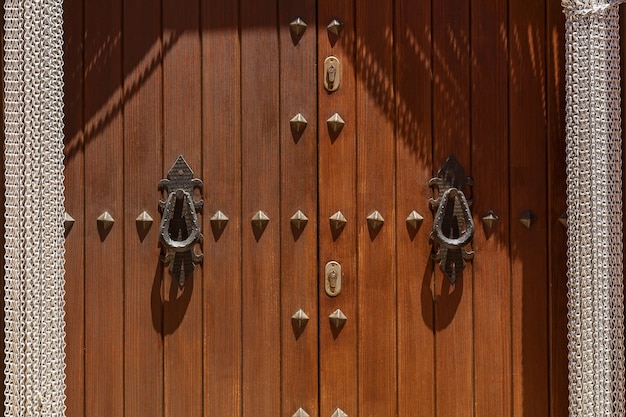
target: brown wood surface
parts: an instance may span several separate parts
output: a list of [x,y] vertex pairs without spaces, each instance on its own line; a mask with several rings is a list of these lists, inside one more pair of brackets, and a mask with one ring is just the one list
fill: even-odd
[[[538,0],[523,1],[515,0],[509,3],[509,34],[510,56],[509,80],[510,162],[510,193],[512,297],[513,389],[513,415],[549,415],[547,297],[548,293],[547,270],[547,230],[548,218],[546,198],[546,152],[547,148],[546,121],[546,91],[545,87],[546,71],[545,2]],[[530,209],[538,219],[529,230],[519,221],[520,215]]]
[[[331,416],[338,407],[349,415],[357,415],[357,278],[356,259],[357,225],[365,220],[357,217],[356,202],[356,113],[354,52],[356,47],[354,20],[354,8],[351,2],[337,2],[323,0],[318,2],[318,68],[323,68],[323,63],[327,56],[336,56],[341,63],[341,86],[335,93],[328,93],[323,86],[323,74],[318,69],[318,132],[319,266],[319,283],[324,282],[324,269],[327,262],[334,260],[342,265],[342,289],[338,296],[330,297],[326,294],[323,283],[319,285],[319,322],[320,416]],[[331,134],[325,121],[336,112],[345,120],[345,125],[339,134]],[[342,211],[348,222],[341,232],[336,232],[330,227],[329,218],[338,211]],[[348,319],[342,329],[335,329],[329,321],[329,316],[339,308]],[[328,33],[327,26],[334,18],[344,22],[343,30],[338,38]]]
[[[141,415],[162,416],[164,396],[163,387],[163,312],[161,295],[162,265],[159,259],[158,233],[160,216],[157,208],[160,195],[157,185],[162,177],[162,142],[163,120],[162,108],[161,27],[160,1],[125,0],[123,12],[123,35],[124,131],[124,271],[125,275],[124,306],[124,395],[125,415]],[[145,210],[156,222],[147,231],[136,224],[135,219]],[[142,21],[142,26],[137,26],[136,21]]]
[[[432,218],[428,203],[432,193],[427,184],[432,177],[432,112],[431,108],[432,92],[431,80],[432,70],[431,45],[431,2],[416,2],[412,0],[397,1],[395,13],[396,25],[394,33],[396,85],[395,91],[396,105],[396,206],[397,295],[398,415],[410,417],[431,417],[435,415],[435,394],[434,373],[435,367],[434,344],[433,297],[432,291],[433,263],[429,261],[431,249],[428,236],[432,228]],[[417,231],[407,226],[406,219],[414,209],[425,219]]]
[[66,359],[66,415],[85,416],[85,397],[85,286],[85,219],[84,214],[85,206],[84,147],[83,68],[83,0],[66,0],[64,4],[64,106],[65,116],[64,120],[65,170],[65,209],[76,221],[65,238],[65,283]]
[[[511,344],[511,280],[509,250],[509,234],[510,220],[508,215],[510,192],[508,185],[508,78],[507,8],[505,3],[495,0],[480,0],[472,2],[471,13],[471,108],[472,168],[474,204],[472,208],[475,226],[473,273],[474,363],[474,403],[476,416],[511,416],[512,405]],[[491,231],[483,225],[482,218],[491,209],[499,218],[497,223]]]
[[[86,1],[84,8],[85,27],[90,29],[85,33],[84,48],[85,70],[84,92],[85,144],[85,206],[85,416],[122,417],[124,412],[123,356],[124,348],[124,254],[123,149],[121,57],[122,39],[122,1],[108,2]],[[117,222],[107,231],[99,227],[96,220],[104,211],[108,211]]]
[[[358,251],[358,411],[361,416],[393,416],[397,414],[396,390],[396,270],[395,254],[395,139],[394,124],[395,108],[393,74],[393,2],[382,3],[374,1],[356,1],[356,48],[357,142],[358,155],[357,168],[357,203]],[[386,221],[379,229],[373,229],[365,218],[376,210]]]
[[[202,174],[201,129],[201,88],[202,68],[199,23],[199,1],[186,1],[164,0],[162,4],[163,80],[163,164],[161,178],[165,178],[169,170],[179,156],[183,156],[197,177]],[[163,274],[164,334],[164,404],[166,417],[175,417],[179,416],[198,417],[202,415],[203,405],[203,358],[202,329],[203,294],[202,265],[197,265],[192,277],[188,277],[182,288],[166,269]],[[206,215],[198,215],[201,225],[206,219]]]
[[[279,60],[276,1],[259,2],[255,0],[242,0],[240,8],[241,23],[242,139],[242,225],[243,273],[242,280],[243,378],[243,416],[255,416],[261,411],[268,415],[280,415],[280,258],[280,228],[284,217],[280,210],[279,70]],[[265,230],[261,231],[252,225],[251,220],[260,209],[270,218]]]
[[[433,2],[433,110],[433,174],[436,174],[446,159],[453,154],[464,168],[466,175],[472,175],[470,136],[470,9],[468,0],[456,0],[448,2]],[[436,381],[435,386],[437,416],[472,416],[474,407],[473,390],[473,305],[473,288],[472,265],[468,264],[453,286],[439,268],[439,264],[435,262],[435,307]]]
[[[202,144],[205,209],[203,229],[204,233],[204,274],[203,278],[204,320],[203,334],[204,342],[203,370],[204,390],[204,416],[241,416],[241,350],[241,270],[242,266],[241,247],[241,112],[239,20],[238,1],[226,2],[210,2],[202,7],[202,63],[218,63],[224,71],[209,71],[204,73],[202,85],[202,109],[203,135]],[[209,220],[219,209],[230,219],[224,229],[212,228]]]
[[[317,94],[316,49],[317,39],[315,27],[316,17],[315,0],[296,2],[281,0],[279,4],[280,68],[280,131],[281,179],[280,183],[281,275],[281,392],[282,416],[291,417],[300,407],[313,417],[318,415],[318,337],[317,279],[318,275],[317,242]],[[302,134],[293,134],[289,121],[299,112],[307,119],[308,125]],[[306,22],[308,27],[300,39],[292,37],[288,24],[298,17]],[[290,219],[299,209],[310,219],[302,231],[291,226]],[[304,328],[293,327],[291,318],[300,308],[311,318]]]

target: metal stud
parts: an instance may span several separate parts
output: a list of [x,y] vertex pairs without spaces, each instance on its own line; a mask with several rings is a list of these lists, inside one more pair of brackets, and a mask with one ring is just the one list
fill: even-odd
[[537,218],[536,217],[532,211],[525,211],[520,217],[520,221],[526,228],[530,229],[532,225],[536,222]]
[[305,411],[301,408],[300,408],[295,412],[292,417],[310,417],[310,415]]
[[253,226],[257,228],[259,231],[263,231],[267,225],[270,219],[269,218],[263,211],[260,210],[253,216],[252,221]]
[[329,317],[329,318],[331,322],[335,327],[335,328],[339,328],[343,326],[347,320],[347,318],[343,312],[339,309],[338,309],[332,313]]
[[289,24],[292,35],[295,39],[299,39],[303,34],[307,28],[307,24],[299,17],[293,21]]
[[327,121],[328,128],[334,133],[338,133],[342,129],[345,124],[344,120],[341,117],[338,113],[334,113]]
[[290,125],[292,130],[297,133],[302,133],[307,126],[308,122],[301,113],[298,113],[297,115],[293,117],[290,121]]
[[342,31],[344,26],[343,22],[340,21],[336,19],[333,19],[327,26],[327,30],[336,36],[339,36]]
[[334,413],[333,413],[331,417],[348,417],[348,416],[344,411],[339,408],[337,408]]
[[97,219],[98,223],[100,224],[103,230],[107,230],[111,228],[115,221],[114,219],[108,211],[104,211]]
[[421,215],[414,210],[408,215],[406,219],[406,223],[412,228],[417,231],[421,225],[424,219]]
[[75,222],[75,219],[66,212],[64,214],[64,224],[65,232],[67,235],[72,228]]
[[298,210],[290,219],[291,224],[296,228],[296,229],[301,230],[305,227],[308,221],[308,219],[304,213],[300,210]]
[[559,217],[559,222],[564,225],[563,226],[567,227],[568,225],[568,217],[566,212],[565,212]]
[[485,227],[489,230],[493,229],[493,227],[497,224],[499,217],[491,210],[490,210],[482,217],[482,221]]
[[213,227],[219,231],[223,230],[227,224],[229,220],[229,218],[222,212],[218,210],[211,218],[210,221]]
[[293,323],[295,324],[297,328],[300,328],[305,327],[309,320],[309,316],[301,309],[299,309],[291,318]]
[[153,222],[153,218],[146,212],[148,211],[143,211],[136,219],[136,223],[139,228],[145,231],[146,230],[150,228]]
[[372,230],[377,231],[384,223],[384,219],[382,215],[377,211],[374,211],[367,216],[367,220],[369,225],[372,229]]
[[331,226],[336,230],[340,230],[341,229],[346,225],[347,221],[345,217],[341,211],[338,211],[329,218]]

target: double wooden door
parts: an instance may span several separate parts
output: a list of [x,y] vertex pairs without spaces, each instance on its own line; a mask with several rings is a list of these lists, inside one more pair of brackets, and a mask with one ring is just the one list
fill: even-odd
[[[66,206],[75,223],[67,233],[67,414],[75,416],[439,416],[565,416],[567,412],[564,281],[565,229],[558,220],[565,208],[562,133],[562,19],[558,2],[539,0],[353,1],[321,0],[282,1],[66,0]],[[165,198],[157,186],[181,154],[203,183],[201,220],[204,260],[181,287],[160,260],[158,203]],[[433,226],[429,181],[452,153],[473,180],[474,258],[452,286],[432,259],[429,236]],[[325,287],[326,264],[332,260],[342,266],[341,292],[329,297]],[[326,58],[336,57],[339,88],[331,94],[324,86]],[[490,228],[481,220],[491,211],[498,221]],[[346,319],[342,326],[330,319],[340,311]],[[265,217],[269,220],[262,228],[252,220]],[[153,218],[149,228],[137,219]],[[346,219],[341,228],[333,220]]]

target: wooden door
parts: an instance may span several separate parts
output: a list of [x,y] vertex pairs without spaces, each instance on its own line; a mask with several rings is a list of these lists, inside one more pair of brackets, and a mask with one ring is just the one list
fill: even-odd
[[[302,0],[175,1],[171,0],[66,0],[66,205],[76,224],[67,232],[67,414],[81,416],[292,416],[300,410],[314,416],[416,416],[563,416],[567,415],[565,315],[565,230],[558,218],[565,211],[563,131],[563,25],[559,2],[543,0],[358,1]],[[181,287],[160,260],[158,202],[164,198],[157,186],[181,154],[203,183],[201,222],[204,259]],[[475,257],[452,285],[432,259],[429,235],[433,227],[429,181],[452,153],[473,179],[472,189]],[[333,298],[325,292],[325,266],[331,260],[342,265],[342,292]],[[324,86],[324,60],[332,55],[341,63],[339,90],[329,93]],[[491,210],[499,219],[493,228],[485,227],[482,218]],[[155,220],[146,230],[135,219],[145,212]],[[115,221],[109,229],[96,220],[106,211]],[[341,310],[346,323],[337,327],[329,317]],[[406,220],[414,212],[424,218],[418,228]],[[307,25],[303,33],[291,30],[298,18]],[[290,122],[299,115],[308,122],[305,127]],[[346,220],[344,227],[334,227],[340,213]],[[341,129],[327,121],[344,120]]]

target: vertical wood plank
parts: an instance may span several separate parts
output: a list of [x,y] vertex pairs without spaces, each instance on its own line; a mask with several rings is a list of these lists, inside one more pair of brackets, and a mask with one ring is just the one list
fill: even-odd
[[[201,84],[202,70],[199,22],[199,2],[194,0],[184,1],[164,0],[162,4],[163,78],[163,105],[164,141],[162,178],[166,177],[168,171],[179,155],[183,155],[196,177],[202,173],[201,124]],[[202,415],[203,403],[202,374],[203,366],[202,323],[203,297],[202,266],[197,264],[192,277],[188,277],[182,288],[166,269],[163,275],[164,323],[164,392],[165,416],[182,416],[197,417]],[[199,216],[202,225],[206,216]]]
[[[548,358],[548,307],[547,303],[548,287],[547,242],[546,155],[547,145],[546,126],[547,108],[545,83],[546,75],[545,61],[546,57],[545,4],[544,0],[517,1],[513,0],[509,3],[510,66],[509,71],[510,99],[510,148],[511,226],[513,340],[513,415],[549,415]],[[532,210],[537,220],[529,230],[518,219],[527,210]]]
[[550,417],[568,417],[567,302],[567,229],[558,220],[566,212],[565,129],[565,16],[559,2],[546,1],[547,15],[547,61],[548,133],[548,216],[549,273],[550,277],[549,287],[550,363]]
[[[433,123],[433,171],[435,175],[449,155],[453,154],[465,170],[466,175],[471,175],[470,134],[470,60],[469,51],[470,15],[469,0],[455,0],[447,2],[433,2]],[[435,275],[436,377],[436,415],[440,417],[449,416],[463,417],[473,415],[473,324],[472,310],[473,302],[473,286],[472,267],[469,262],[462,275],[458,277],[455,285],[451,285],[437,263],[434,267]]]
[[85,291],[85,265],[84,252],[85,248],[84,185],[84,168],[83,93],[83,15],[83,0],[67,0],[63,2],[64,10],[64,104],[65,116],[64,121],[65,149],[65,209],[75,220],[73,227],[66,235],[65,248],[65,284],[66,358],[66,415],[85,416],[84,396],[85,392],[85,350],[85,307],[84,303]]
[[[357,196],[358,252],[358,409],[360,415],[381,415],[392,416],[397,414],[396,391],[396,274],[395,251],[395,146],[394,123],[395,115],[393,49],[393,15],[392,2],[358,1],[356,5],[356,48],[357,146]],[[377,228],[368,223],[366,218],[377,210],[385,220],[385,224]]]
[[[431,2],[417,2],[410,0],[396,1],[395,19],[396,119],[396,175],[397,193],[396,197],[397,261],[398,393],[398,416],[431,417],[435,415],[434,344],[433,298],[430,286],[433,278],[432,262],[429,261],[431,249],[428,238],[432,223],[428,202],[432,194],[427,185],[432,175],[432,111]],[[414,210],[424,218],[421,227],[416,230],[406,223],[406,219]]]
[[[160,0],[125,0],[123,11],[124,134],[124,149],[125,253],[124,264],[127,277],[125,284],[125,354],[124,369],[125,415],[140,415],[163,416],[163,319],[161,291],[162,266],[159,259],[158,234],[159,213],[157,209],[160,196],[157,187],[162,174],[162,137],[163,121],[162,116],[161,25]],[[157,223],[146,229],[136,224],[135,219],[145,210]]]
[[[203,156],[203,173],[205,197],[204,246],[205,250],[204,271],[204,394],[205,398],[204,413],[205,417],[220,416],[241,416],[241,369],[242,365],[241,318],[241,205],[241,117],[239,13],[239,1],[225,2],[209,2],[201,7],[202,19],[202,63],[218,63],[224,71],[205,70],[203,74],[202,90]],[[225,228],[211,227],[210,219],[219,209],[230,219]]]
[[[327,262],[333,260],[342,265],[342,289],[338,297],[328,297],[323,284],[319,285],[319,298],[320,416],[331,416],[338,407],[349,415],[357,415],[357,302],[356,235],[358,222],[364,219],[357,219],[356,200],[356,113],[354,50],[356,46],[353,2],[336,2],[324,0],[318,2],[318,68],[322,68],[325,58],[334,54],[341,63],[341,86],[335,93],[329,93],[323,88],[323,71],[318,71],[318,163],[319,177],[318,182],[319,198],[319,283],[324,282],[324,269]],[[330,131],[326,122],[336,112],[345,120],[345,126],[338,134]],[[341,231],[336,231],[329,225],[329,218],[340,210],[348,221]],[[348,319],[342,329],[335,329],[329,320],[329,316],[339,308]],[[343,29],[338,37],[329,33],[327,26],[334,18],[344,23]]]
[[[281,364],[282,416],[291,417],[300,407],[312,416],[318,416],[318,368],[317,247],[317,93],[316,50],[317,38],[315,29],[316,7],[314,0],[296,2],[281,0],[279,4],[280,66],[280,91],[281,219]],[[307,29],[300,38],[292,36],[289,24],[299,17],[307,24]],[[292,131],[289,121],[300,112],[309,124],[302,132]],[[291,317],[301,308],[310,318],[305,327],[292,324]],[[301,229],[290,224],[290,219],[300,209],[309,220]]]
[[[86,29],[84,42],[85,70],[84,92],[85,132],[85,183],[89,185],[85,190],[85,260],[86,266],[85,295],[85,416],[122,416],[124,412],[123,358],[124,346],[123,327],[124,311],[124,254],[123,155],[121,55],[122,39],[122,5],[120,1],[109,2],[85,1],[84,12]],[[98,225],[96,220],[106,210],[117,221],[108,231]]]
[[[476,254],[473,262],[474,338],[474,366],[475,416],[510,416],[512,411],[511,338],[511,281],[509,251],[509,211],[508,144],[508,82],[507,3],[497,0],[481,0],[472,2],[471,13],[471,82],[472,174],[474,181],[474,208],[475,235],[473,246]],[[482,218],[491,209],[499,218],[497,223],[491,230],[482,223]]]
[[[243,416],[280,415],[280,258],[280,228],[283,216],[279,206],[280,198],[279,87],[279,62],[276,1],[242,0],[240,9],[241,20],[242,106],[242,237],[243,254],[242,297],[243,309],[242,318],[243,340]],[[252,217],[261,210],[270,218],[269,223],[263,231],[251,224]]]

